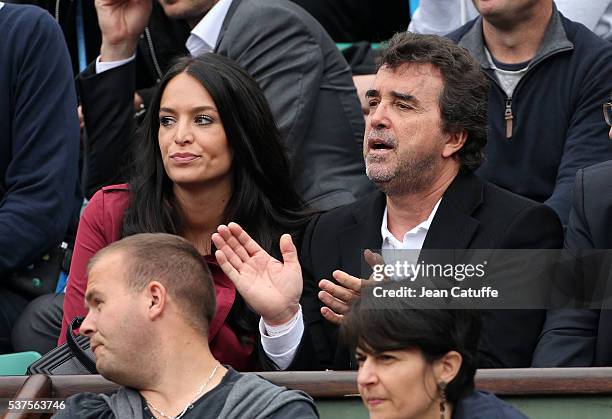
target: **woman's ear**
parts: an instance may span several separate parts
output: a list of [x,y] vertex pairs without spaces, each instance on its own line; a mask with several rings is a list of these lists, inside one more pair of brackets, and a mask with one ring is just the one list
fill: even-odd
[[434,362],[434,374],[437,382],[449,383],[455,378],[459,371],[462,364],[462,358],[461,354],[456,351],[450,351]]

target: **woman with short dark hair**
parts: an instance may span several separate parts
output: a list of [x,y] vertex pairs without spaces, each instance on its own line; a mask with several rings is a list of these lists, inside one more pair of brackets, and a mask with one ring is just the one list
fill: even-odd
[[268,251],[280,256],[278,245],[282,233],[298,234],[307,220],[303,202],[294,189],[289,164],[273,117],[262,91],[254,80],[230,59],[214,54],[206,54],[196,58],[187,57],[180,60],[170,69],[161,82],[152,102],[134,154],[135,165],[129,184],[106,187],[96,193],[86,208],[79,226],[65,299],[60,344],[64,339],[71,318],[87,313],[82,302],[87,282],[86,267],[89,260],[98,250],[123,237],[139,233],[167,233],[182,236],[191,242],[206,259],[214,277],[217,297],[217,310],[209,331],[209,343],[215,357],[241,371],[256,368],[257,324],[258,317],[246,305],[232,283],[219,268],[213,255],[211,236],[220,224],[239,222]]
[[342,323],[341,332],[343,339],[355,354],[359,366],[358,379],[358,388],[363,401],[370,413],[370,418],[434,419],[525,419],[524,415],[492,394],[474,390],[474,381],[477,365],[477,352],[480,333],[480,319],[476,310],[417,309],[405,300],[386,299],[383,306],[374,306],[364,302],[365,296],[355,301]]

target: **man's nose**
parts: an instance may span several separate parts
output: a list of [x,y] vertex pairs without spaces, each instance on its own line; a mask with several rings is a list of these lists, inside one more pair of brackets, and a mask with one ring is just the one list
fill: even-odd
[[370,109],[370,112],[367,118],[367,122],[369,123],[372,128],[380,129],[381,128],[388,128],[390,125],[390,121],[387,114],[388,109],[383,103],[379,103],[378,105]]
[[91,313],[91,311],[90,311],[85,318],[81,324],[79,328],[79,334],[84,336],[91,337],[95,332],[95,322],[94,317]]

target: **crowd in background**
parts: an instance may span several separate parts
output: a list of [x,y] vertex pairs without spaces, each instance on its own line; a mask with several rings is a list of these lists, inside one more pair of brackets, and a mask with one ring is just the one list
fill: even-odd
[[[0,126],[0,354],[33,350],[43,354],[65,342],[75,316],[87,316],[80,332],[91,338],[99,372],[126,387],[114,399],[75,399],[63,417],[83,417],[82,407],[95,405],[95,415],[125,417],[124,407],[162,418],[169,409],[187,416],[214,409],[223,417],[316,417],[316,409],[308,396],[246,381],[239,371],[359,369],[358,388],[372,417],[386,417],[384,399],[404,400],[398,411],[414,419],[438,412],[450,418],[478,417],[472,412],[501,412],[509,418],[524,417],[492,395],[473,390],[475,368],[564,367],[612,366],[612,317],[607,309],[423,310],[410,306],[391,307],[374,316],[364,307],[373,282],[365,274],[394,251],[412,249],[426,262],[428,251],[442,249],[489,249],[492,258],[499,249],[564,249],[572,253],[612,247],[612,165],[612,1],[528,0],[421,0],[411,15],[411,2],[296,0],[126,0],[22,1],[0,3]],[[178,352],[198,361],[180,388],[174,386],[189,366],[175,363],[135,378],[143,365],[162,364],[165,355]],[[417,370],[425,378],[408,401],[388,389],[412,382]],[[226,402],[247,394],[254,398],[249,411]],[[142,357],[142,341],[161,350]],[[607,295],[607,284],[594,292]]]

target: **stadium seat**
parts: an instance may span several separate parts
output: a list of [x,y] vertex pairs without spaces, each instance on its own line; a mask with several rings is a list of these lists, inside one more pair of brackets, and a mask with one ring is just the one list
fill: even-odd
[[42,357],[38,352],[30,351],[28,352],[23,352],[0,355],[0,376],[25,375],[28,366],[35,361]]

